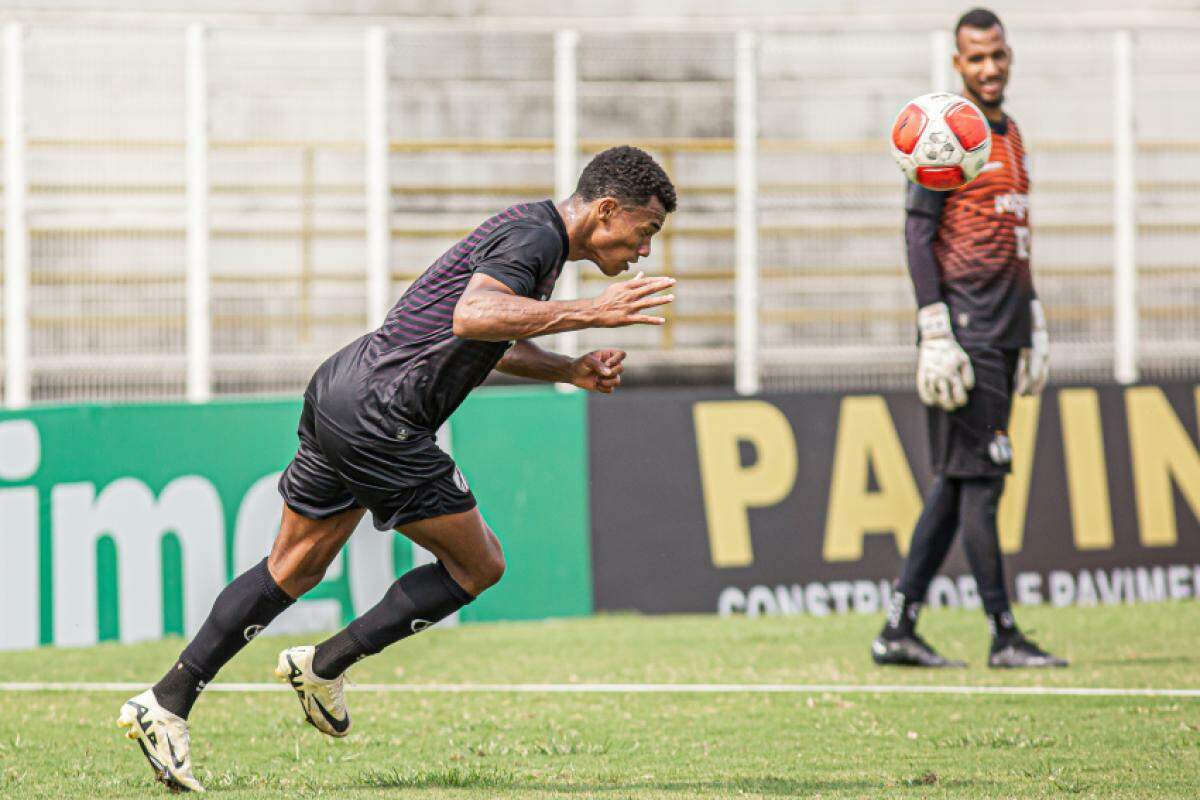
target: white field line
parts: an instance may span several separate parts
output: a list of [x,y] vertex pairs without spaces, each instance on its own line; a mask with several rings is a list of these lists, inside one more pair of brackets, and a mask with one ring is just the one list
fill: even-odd
[[[411,694],[434,693],[530,693],[565,694],[720,694],[735,693],[758,694],[899,694],[1109,697],[1200,697],[1200,688],[1180,688],[1176,689],[1024,686],[799,684],[723,684],[559,683],[481,684],[348,684],[347,689],[359,692],[404,693]],[[74,683],[44,682],[0,682],[0,692],[33,692],[140,691],[146,689],[146,683],[104,682]],[[215,683],[206,688],[206,692],[289,692],[290,686],[273,683]]]

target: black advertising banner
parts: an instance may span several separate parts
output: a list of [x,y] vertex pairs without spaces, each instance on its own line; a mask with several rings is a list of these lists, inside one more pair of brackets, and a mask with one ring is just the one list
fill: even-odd
[[[890,582],[897,574],[930,480],[925,411],[913,393],[861,395],[780,394],[741,399],[731,392],[647,391],[594,399],[589,405],[592,552],[596,609],[655,612],[808,613],[882,609]],[[998,513],[1009,587],[1017,603],[1089,604],[1191,598],[1200,593],[1200,453],[1197,446],[1197,386],[1067,387],[1017,401],[1009,428],[1014,466]],[[975,584],[957,544],[930,593],[931,605],[978,605]]]

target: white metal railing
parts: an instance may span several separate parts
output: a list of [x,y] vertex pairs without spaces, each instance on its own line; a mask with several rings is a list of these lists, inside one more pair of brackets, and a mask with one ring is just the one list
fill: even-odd
[[[863,94],[846,119],[815,126],[812,108],[838,108],[838,81],[853,79],[854,61],[822,57],[813,78],[788,60],[810,57],[814,43],[870,51],[852,32],[756,29],[703,31],[703,44],[646,33],[647,48],[610,33],[501,29],[495,37],[526,36],[520,48],[475,29],[452,32],[461,46],[446,112],[416,109],[427,64],[404,28],[379,26],[330,32],[340,71],[324,69],[323,33],[313,33],[315,74],[333,73],[326,95],[362,116],[328,113],[307,95],[304,125],[279,122],[290,111],[230,99],[242,86],[230,53],[270,75],[255,86],[282,98],[309,86],[273,65],[269,46],[295,46],[287,32],[190,27],[157,31],[166,54],[178,50],[179,104],[166,89],[145,106],[146,131],[124,138],[90,131],[76,102],[74,127],[55,127],[57,106],[43,95],[68,89],[73,75],[31,42],[43,27],[15,22],[4,26],[2,99],[4,141],[3,390],[9,408],[41,400],[176,395],[200,402],[217,393],[297,389],[321,355],[380,321],[408,279],[486,214],[515,199],[569,194],[584,155],[620,140],[642,145],[660,157],[680,186],[680,209],[656,243],[651,266],[681,279],[664,327],[562,336],[557,345],[570,353],[613,340],[656,368],[719,370],[745,394],[792,381],[829,386],[909,382],[912,310],[900,234],[900,185],[885,153],[886,119],[909,93],[953,86],[948,32],[906,31],[895,61],[911,71]],[[1179,259],[1200,228],[1186,210],[1200,192],[1200,142],[1137,138],[1140,60],[1163,49],[1139,47],[1140,30],[1091,31],[1079,57],[1112,71],[1111,130],[1024,127],[1051,174],[1036,184],[1034,234],[1050,243],[1033,268],[1050,314],[1056,374],[1132,382],[1149,366],[1200,374],[1200,267]],[[595,277],[568,269],[559,285],[560,298],[595,293]],[[495,134],[485,115],[506,105],[521,109]],[[1172,156],[1171,168],[1140,176],[1138,165]],[[56,27],[53,54],[65,52],[76,34]],[[1183,42],[1200,41],[1200,24],[1170,32]],[[475,128],[489,135],[473,139],[438,133],[445,130]],[[1137,218],[1146,197],[1158,198],[1154,217]],[[911,70],[911,44],[929,49]],[[127,173],[123,165],[136,155],[145,165]],[[461,119],[479,104],[482,123]],[[1018,59],[1017,81],[1035,70]],[[128,85],[113,87],[130,109]],[[106,292],[103,312],[90,306]]]
[[[579,174],[578,156],[579,148],[578,119],[578,33],[573,30],[562,30],[555,33],[554,48],[554,186],[555,198],[565,198],[572,193]],[[555,293],[556,299],[573,300],[580,296],[578,272],[568,269],[561,274]],[[559,352],[575,356],[579,354],[579,332],[565,332],[557,336],[556,346]]]
[[10,408],[22,408],[30,403],[28,335],[28,237],[26,203],[27,190],[25,165],[26,153],[24,107],[24,68],[21,24],[9,23],[5,28],[4,90],[5,152],[5,234],[4,245],[5,267],[4,303],[5,315],[4,335],[5,349],[5,404]]
[[1132,40],[1129,30],[1115,32],[1113,49],[1114,171],[1113,199],[1114,219],[1114,376],[1118,382],[1128,384],[1138,380],[1137,351],[1138,327],[1136,256],[1136,202]]
[[758,140],[757,37],[753,32],[739,32],[737,40],[735,148],[736,152],[736,234],[735,389],[742,394],[754,394],[759,391],[761,379],[759,365],[759,315],[760,309],[758,251],[758,178],[757,145]]

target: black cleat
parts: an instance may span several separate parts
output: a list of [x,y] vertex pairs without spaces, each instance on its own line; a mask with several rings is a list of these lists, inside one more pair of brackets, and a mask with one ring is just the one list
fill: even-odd
[[919,636],[914,633],[898,639],[888,639],[880,636],[875,639],[871,646],[872,657],[876,664],[934,668],[965,668],[966,662],[947,659],[939,654]]
[[1003,642],[993,641],[987,665],[992,668],[1055,668],[1068,666],[1069,662],[1065,659],[1053,655],[1043,650],[1033,642],[1019,634]]

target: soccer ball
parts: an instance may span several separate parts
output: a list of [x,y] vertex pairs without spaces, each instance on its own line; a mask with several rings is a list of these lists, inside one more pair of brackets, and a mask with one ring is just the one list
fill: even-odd
[[898,114],[891,131],[891,144],[894,157],[909,180],[928,189],[946,191],[959,188],[974,179],[987,163],[991,148],[991,133],[986,119],[975,105],[961,96],[948,93],[931,93],[912,99]]

